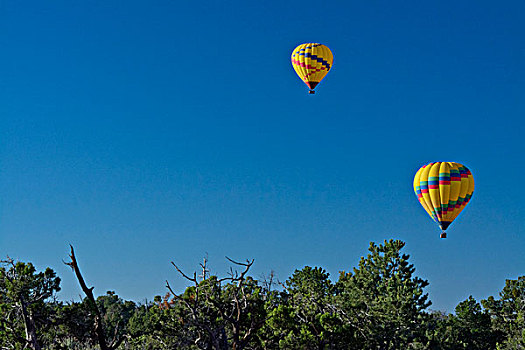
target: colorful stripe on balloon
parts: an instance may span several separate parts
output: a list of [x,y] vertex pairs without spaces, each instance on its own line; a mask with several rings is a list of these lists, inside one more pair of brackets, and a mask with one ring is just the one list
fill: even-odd
[[431,217],[444,230],[448,227],[465,207],[472,197],[474,189],[474,180],[472,174],[469,169],[459,163],[449,162],[432,162],[421,167],[416,174],[414,181],[414,190],[420,203]]

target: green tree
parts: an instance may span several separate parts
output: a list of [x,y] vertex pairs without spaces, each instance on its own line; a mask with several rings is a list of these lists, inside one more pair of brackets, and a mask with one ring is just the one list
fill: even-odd
[[85,301],[77,302],[61,303],[56,306],[56,322],[57,326],[55,330],[54,345],[57,349],[81,349],[85,346],[95,346],[93,331],[93,322],[92,315]]
[[522,276],[515,280],[507,279],[503,289],[500,293],[500,299],[495,299],[492,295],[486,300],[482,300],[483,307],[487,309],[492,319],[493,328],[502,332],[505,339],[498,343],[498,349],[525,349],[525,276]]
[[221,278],[214,276],[207,277],[205,263],[203,267],[202,281],[198,281],[196,274],[191,277],[187,276],[174,264],[181,275],[194,284],[188,287],[182,295],[176,295],[167,283],[167,286],[171,294],[175,296],[173,303],[169,304],[173,312],[172,325],[183,324],[185,339],[191,339],[192,343],[200,349],[229,349],[238,350],[254,348],[259,341],[257,334],[264,324],[266,317],[265,301],[266,297],[266,290],[255,280],[247,274],[254,261],[238,262],[228,259],[237,266],[241,266],[245,269],[239,273],[231,270],[229,277]]
[[129,345],[131,349],[151,350],[168,349],[197,349],[197,346],[192,347],[193,339],[186,331],[184,326],[185,322],[180,317],[180,308],[176,306],[169,293],[165,297],[155,296],[155,303],[146,303],[137,307],[130,319],[128,325],[128,329],[130,336]]
[[105,328],[106,336],[107,339],[112,339],[112,343],[118,338],[128,338],[128,323],[136,308],[136,304],[131,301],[126,301],[122,299],[113,291],[107,291],[106,295],[100,296],[96,299],[97,306],[101,313]]
[[457,342],[463,346],[462,349],[482,350],[491,349],[495,349],[498,341],[500,337],[498,332],[492,329],[491,322],[491,318],[488,312],[482,309],[481,305],[471,296],[468,299],[458,304],[455,309],[455,315],[451,315],[449,322],[456,334]]
[[382,245],[370,244],[368,257],[362,257],[357,268],[351,273],[341,272],[339,280],[336,284],[338,305],[343,319],[352,326],[359,345],[352,348],[369,349],[406,349],[420,347],[425,340],[424,322],[428,315],[423,311],[431,304],[423,290],[427,286],[428,282],[414,275],[415,269],[413,265],[408,262],[409,255],[399,253],[406,243],[398,240],[385,241]]
[[455,314],[443,315],[434,319],[434,327],[427,328],[433,330],[429,336],[431,347],[433,349],[461,350],[465,349],[480,350],[496,349],[496,344],[501,338],[501,333],[493,329],[491,325],[491,318],[487,311],[482,309],[481,305],[471,296],[456,306],[455,310]]
[[0,268],[0,341],[7,349],[22,349],[28,347],[35,350],[41,350],[41,338],[44,328],[49,327],[51,321],[50,308],[45,302],[54,297],[56,292],[60,291],[60,279],[52,269],[48,268],[44,271],[37,273],[35,268],[31,263],[15,262],[9,258],[3,262]]
[[275,334],[280,340],[278,344],[281,349],[336,349],[341,338],[344,327],[333,305],[335,288],[329,278],[329,274],[322,268],[305,266],[302,270],[296,270],[292,276],[285,282],[286,290],[280,297],[281,304],[274,307],[269,314],[268,324],[273,328]]

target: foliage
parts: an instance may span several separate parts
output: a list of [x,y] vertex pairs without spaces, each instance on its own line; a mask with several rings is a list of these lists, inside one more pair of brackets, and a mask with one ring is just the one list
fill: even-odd
[[42,342],[42,332],[38,333],[37,329],[46,330],[52,325],[54,317],[52,303],[45,303],[50,299],[60,290],[60,279],[52,269],[48,268],[43,272],[36,272],[35,268],[31,263],[15,262],[8,258],[0,268],[0,324],[0,344],[7,349],[20,349],[28,347],[32,349],[40,349]]
[[55,293],[60,290],[60,278],[49,268],[39,273],[32,264],[7,260],[0,266],[0,350],[44,349],[57,350],[100,350],[100,342],[95,331],[95,316],[101,319],[105,339],[117,349],[242,350],[271,350],[276,349],[299,350],[374,349],[496,350],[525,349],[525,277],[507,281],[498,298],[491,296],[479,303],[471,296],[457,305],[454,314],[426,311],[430,303],[424,289],[429,283],[416,276],[414,266],[409,263],[409,255],[400,253],[405,243],[391,240],[378,245],[371,242],[368,254],[351,273],[341,272],[335,284],[323,268],[307,266],[297,270],[283,283],[273,283],[273,274],[270,281],[258,281],[247,274],[254,260],[244,263],[232,262],[241,272],[231,270],[227,277],[209,276],[204,263],[201,277],[186,275],[175,266],[181,275],[192,283],[181,293],[175,293],[167,282],[168,293],[143,304],[124,300],[111,291],[95,299],[86,298],[78,302],[61,302],[56,300]]
[[[169,308],[175,310],[173,323],[182,323],[186,337],[192,340],[194,345],[201,349],[245,349],[249,348],[259,341],[257,333],[264,325],[266,317],[265,301],[266,297],[266,290],[255,280],[247,274],[253,262],[239,263],[228,259],[238,266],[243,266],[245,270],[240,273],[231,270],[229,277],[221,278],[214,276],[206,277],[206,269],[203,265],[204,273],[200,282],[197,279],[195,273],[193,277],[187,276],[175,266],[182,276],[191,281],[194,285],[187,288],[183,294],[175,298]],[[175,296],[168,283],[167,285],[171,292]]]
[[296,270],[292,276],[286,281],[286,293],[282,299],[283,304],[271,311],[269,323],[273,326],[280,335],[279,347],[283,349],[335,349],[343,327],[342,323],[333,305],[333,300],[335,288],[329,278],[329,274],[321,268],[312,268],[307,266],[301,270]]
[[425,315],[424,310],[429,306],[428,295],[424,293],[423,288],[427,286],[428,282],[414,275],[415,269],[413,265],[408,262],[409,255],[399,253],[405,244],[398,240],[391,240],[379,245],[371,242],[368,257],[362,257],[357,268],[351,273],[342,272],[336,285],[338,297],[338,303],[345,321],[351,325],[355,331],[355,336],[359,345],[355,348],[372,349],[407,349],[424,337],[424,326]]
[[455,314],[446,315],[440,314],[441,317],[435,317],[433,331],[428,337],[432,340],[430,343],[436,349],[438,344],[443,349],[468,349],[477,350],[496,349],[496,344],[501,338],[501,333],[492,328],[490,315],[487,311],[482,309],[481,305],[471,296],[456,306],[455,310]]
[[482,304],[488,311],[492,319],[494,329],[502,332],[505,339],[498,344],[498,349],[525,349],[525,275],[515,280],[506,280],[505,286],[500,294],[500,299],[495,299],[492,295],[486,300],[482,300]]

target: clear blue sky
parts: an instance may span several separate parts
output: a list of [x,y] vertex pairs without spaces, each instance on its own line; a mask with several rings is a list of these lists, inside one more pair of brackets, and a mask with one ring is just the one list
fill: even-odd
[[[282,281],[304,265],[325,267],[336,279],[339,270],[350,270],[367,251],[369,242],[393,238],[403,240],[420,277],[428,279],[432,308],[449,311],[471,294],[478,300],[499,293],[506,279],[525,275],[524,190],[525,40],[525,5],[523,1],[360,2],[308,1],[125,1],[2,1],[0,7],[0,254],[55,269],[63,279],[61,299],[78,299],[80,291],[71,271],[61,262],[68,259],[69,243],[75,245],[80,267],[97,295],[113,289],[124,298],[140,301],[163,293],[166,278],[180,292],[187,285],[170,264],[172,260],[191,273],[208,252],[212,272],[223,275],[229,267],[224,255],[239,260],[255,258],[253,274],[257,278],[273,270]],[[472,201],[450,228],[447,240],[439,240],[439,229],[421,208],[411,187],[416,169],[429,161],[457,161],[473,171],[476,187]],[[335,54],[333,68],[312,97],[294,72],[288,59],[293,48],[302,42],[322,42]]]

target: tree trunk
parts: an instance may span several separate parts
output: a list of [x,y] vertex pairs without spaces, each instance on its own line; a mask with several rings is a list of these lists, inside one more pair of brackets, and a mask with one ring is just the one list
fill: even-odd
[[20,303],[21,305],[24,324],[25,326],[26,340],[30,347],[34,350],[41,350],[40,346],[37,339],[36,328],[34,320],[30,313],[27,309],[27,304],[21,296],[20,299]]

